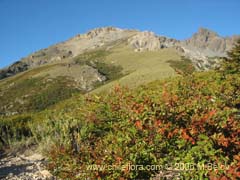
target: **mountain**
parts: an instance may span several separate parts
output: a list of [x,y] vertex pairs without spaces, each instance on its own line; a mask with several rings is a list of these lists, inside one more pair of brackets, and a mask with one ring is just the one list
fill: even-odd
[[230,37],[222,37],[217,34],[217,33],[212,31],[205,28],[199,28],[198,32],[196,33],[190,38],[181,42],[181,45],[185,52],[185,56],[189,57],[193,62],[197,68],[202,69],[207,69],[211,68],[212,64],[216,64],[218,61],[218,57],[224,57],[226,56],[226,52],[230,50],[238,39],[240,38],[240,36],[235,35]]
[[234,43],[240,36],[225,37],[221,37],[216,33],[210,30],[201,27],[191,38],[181,41],[174,39],[156,35],[152,32],[142,32],[135,30],[127,30],[111,27],[105,27],[103,28],[98,28],[90,31],[85,34],[80,34],[68,40],[38,51],[24,58],[10,66],[0,71],[0,79],[2,79],[16,74],[25,70],[35,68],[45,64],[65,62],[74,57],[85,52],[102,48],[110,49],[122,42],[125,42],[125,45],[132,48],[135,52],[150,51],[156,51],[167,48],[174,48],[182,55],[191,59],[196,67],[202,69],[207,69],[210,65],[208,61],[208,57],[217,57],[226,56],[226,52],[231,49]]
[[[226,51],[230,49],[233,45],[238,36],[222,38],[217,33],[202,28],[190,38],[182,41],[157,35],[152,32],[145,31],[141,32],[137,30],[128,30],[111,27],[104,27],[91,30],[85,34],[78,35],[66,41],[51,46],[33,53],[28,56],[23,58],[6,68],[0,70],[0,109],[1,113],[5,115],[11,115],[29,111],[41,110],[58,102],[68,98],[79,92],[84,93],[105,91],[117,84],[125,85],[131,88],[156,80],[167,77],[176,76],[176,71],[181,71],[185,73],[189,71],[188,67],[191,66],[190,71],[208,69],[215,65],[218,60],[217,56],[226,56]],[[47,98],[48,104],[44,103]]]
[[227,51],[229,51],[232,47],[234,43],[240,37],[238,36],[233,36],[224,38],[219,36],[218,34],[210,30],[204,28],[200,28],[197,33],[196,33],[190,38],[184,41],[183,43],[185,46],[195,48],[201,51],[202,51],[203,54],[207,56],[225,56]]

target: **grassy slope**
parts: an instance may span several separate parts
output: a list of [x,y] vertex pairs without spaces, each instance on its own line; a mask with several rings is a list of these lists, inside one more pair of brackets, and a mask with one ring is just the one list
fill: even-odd
[[106,58],[104,62],[122,66],[124,71],[127,75],[117,80],[100,87],[92,92],[100,92],[108,89],[112,87],[117,84],[124,85],[130,87],[136,87],[142,84],[144,84],[158,79],[162,79],[170,76],[174,76],[175,74],[174,70],[172,69],[167,61],[170,60],[179,60],[181,59],[180,55],[176,53],[173,49],[166,49],[153,52],[135,52],[131,49],[123,44],[119,46],[112,49],[110,54]]

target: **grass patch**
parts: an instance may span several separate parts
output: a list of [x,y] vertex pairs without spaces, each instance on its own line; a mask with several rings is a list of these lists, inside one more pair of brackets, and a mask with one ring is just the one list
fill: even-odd
[[95,50],[97,51],[92,51],[86,52],[74,58],[74,60],[76,63],[81,64],[81,63],[85,64],[86,61],[91,61],[95,60],[93,61],[100,60],[104,60],[105,58],[110,52],[109,52],[105,50]]

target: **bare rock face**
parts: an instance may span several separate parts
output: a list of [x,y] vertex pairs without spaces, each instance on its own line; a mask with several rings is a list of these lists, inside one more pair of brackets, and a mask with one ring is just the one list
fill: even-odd
[[79,89],[87,92],[93,90],[96,83],[101,83],[107,80],[105,76],[99,73],[98,70],[88,65],[84,65],[79,67],[76,67],[79,65],[72,65],[69,69],[68,67],[68,71],[64,71],[64,69],[61,73],[62,76],[72,76],[74,79],[76,83],[76,87],[79,88]]
[[175,47],[176,50],[178,50],[178,47],[177,46],[179,45],[179,41],[175,39],[171,38],[163,37],[165,36],[160,36],[159,39],[161,46],[161,48],[164,48]]
[[97,28],[90,31],[86,34],[87,37],[92,39],[93,38],[101,34],[104,34],[113,32],[117,32],[122,31],[121,29],[113,27],[105,27],[101,28]]
[[160,49],[160,42],[158,37],[152,32],[140,32],[136,34],[136,35],[129,39],[128,40],[129,45],[131,45],[135,50],[136,51],[142,51],[147,50],[152,51]]
[[208,48],[206,47],[211,46],[215,43],[223,43],[218,34],[214,32],[207,29],[201,28],[200,28],[198,32],[194,34],[191,38],[185,41],[186,45],[195,46],[193,47],[202,48]]
[[100,28],[94,29],[82,35],[78,35],[71,39],[57,45],[59,49],[65,50],[69,50],[71,51],[73,56],[77,56],[85,51],[93,50],[97,48],[106,47],[107,47],[112,43],[119,40],[123,40],[128,38],[137,32],[133,30],[125,30],[117,28],[111,27],[102,27],[104,28]]
[[158,36],[151,32],[145,31],[147,32],[139,32],[134,36],[132,38],[128,39],[128,43],[136,52],[147,51],[154,51],[165,48],[173,47],[177,50],[183,51],[182,50],[182,49],[178,47],[179,41],[175,40],[176,39],[169,38],[162,36]]
[[219,59],[214,57],[224,57],[227,55],[227,51],[229,51],[233,46],[236,41],[240,36],[224,37],[219,36],[217,33],[210,30],[204,28],[200,28],[197,33],[196,33],[190,38],[186,40],[180,42],[180,45],[184,51],[183,55],[192,60],[192,61],[196,68],[202,70],[206,70],[212,67],[214,63],[215,65]]

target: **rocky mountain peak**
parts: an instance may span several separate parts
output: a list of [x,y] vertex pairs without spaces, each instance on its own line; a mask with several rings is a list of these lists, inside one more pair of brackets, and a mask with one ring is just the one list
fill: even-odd
[[212,38],[220,35],[217,34],[217,33],[208,29],[204,28],[203,29],[202,27],[197,30],[199,31],[192,36],[194,36],[205,37],[207,41],[209,38]]
[[226,56],[226,52],[230,49],[232,48],[234,40],[233,41],[233,37],[222,37],[220,36],[215,32],[205,28],[199,28],[198,32],[196,33],[190,38],[184,41],[182,41],[182,46],[186,49],[193,54],[195,53],[196,55],[196,52],[202,56],[209,57],[222,56]]
[[93,38],[99,35],[100,34],[111,33],[109,32],[123,31],[123,30],[119,28],[113,27],[109,26],[111,27],[104,27],[98,28],[91,30],[85,34],[89,37],[92,38]]
[[[186,40],[186,44],[192,46],[194,46],[198,48],[202,48],[205,49],[211,46],[211,48],[217,46],[220,48],[219,46],[224,46],[224,39],[219,36],[218,34],[213,31],[209,30],[205,28],[199,28],[198,32],[196,33],[190,38]],[[220,47],[223,48],[225,47]],[[222,49],[221,50],[222,52]]]

